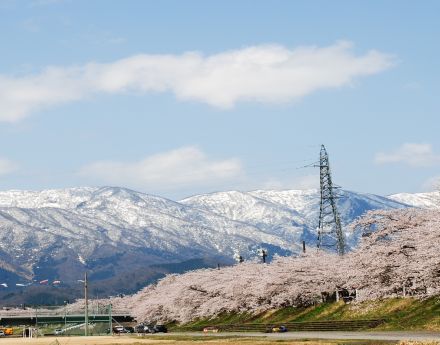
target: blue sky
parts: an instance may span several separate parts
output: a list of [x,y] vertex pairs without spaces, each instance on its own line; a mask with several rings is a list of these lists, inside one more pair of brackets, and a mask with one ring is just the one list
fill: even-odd
[[440,174],[439,66],[438,62],[440,29],[437,18],[440,8],[439,1],[70,1],[43,0],[26,1],[0,0],[0,43],[0,189],[38,189],[80,186],[119,185],[173,198],[218,190],[272,188],[305,188],[318,185],[318,170],[300,167],[317,160],[321,142],[329,151],[335,181],[345,189],[382,194],[430,190]]

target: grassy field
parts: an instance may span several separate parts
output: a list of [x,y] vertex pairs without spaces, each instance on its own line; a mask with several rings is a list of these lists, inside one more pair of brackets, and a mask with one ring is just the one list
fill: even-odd
[[[307,308],[294,308],[292,307],[275,310],[258,315],[242,314],[225,314],[213,319],[198,320],[182,326],[185,328],[203,327],[207,325],[218,325],[244,323],[273,323],[336,320],[382,319],[386,321],[376,329],[384,330],[421,330],[440,331],[440,297],[434,297],[426,300],[419,300],[411,298],[401,298],[389,299],[378,301],[368,301],[360,303],[346,304],[343,302],[321,304]],[[176,325],[170,327],[176,329],[183,328]]]

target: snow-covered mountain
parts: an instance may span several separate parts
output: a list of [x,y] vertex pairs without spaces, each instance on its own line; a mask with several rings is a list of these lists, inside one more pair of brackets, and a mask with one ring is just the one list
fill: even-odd
[[122,262],[130,267],[174,261],[181,261],[192,258],[218,255],[231,256],[238,250],[249,251],[263,244],[268,244],[281,251],[284,245],[283,239],[272,234],[262,232],[250,225],[166,199],[121,188],[106,187],[97,189],[77,189],[57,191],[31,192],[28,200],[21,192],[16,200],[17,191],[1,193],[0,222],[0,255],[8,265],[30,277],[36,274],[41,278],[51,274],[43,269],[46,264],[57,265],[62,262],[70,267],[64,272],[53,272],[54,276],[66,279],[74,272],[84,270],[84,265],[93,268],[97,262]]
[[[197,258],[218,257],[227,261],[239,254],[245,257],[256,256],[259,248],[267,248],[270,254],[288,254],[299,250],[303,239],[311,246],[315,246],[316,230],[319,208],[319,193],[315,190],[262,191],[244,192],[232,191],[193,196],[179,202],[118,187],[76,188],[36,192],[24,191],[10,191],[0,192],[0,277],[13,283],[19,281],[58,279],[66,282],[78,280],[86,269],[91,272],[92,279],[108,279],[116,277],[122,272],[141,270],[152,265],[183,261]],[[367,210],[408,207],[401,202],[378,196],[345,191],[338,201],[343,224],[347,224]]]
[[[282,237],[293,251],[298,250],[303,240],[314,247],[316,238],[316,229],[318,225],[320,195],[318,190],[311,190],[296,190],[274,191],[260,190],[249,192],[221,192],[195,196],[182,200],[181,203],[220,215],[222,215],[234,220],[250,224],[263,231]],[[400,202],[376,195],[356,193],[342,190],[338,203],[342,224],[347,225],[367,211],[377,209],[403,208],[408,206]],[[347,230],[346,235],[350,240],[352,234]],[[355,243],[357,239],[351,239],[348,243]]]
[[390,199],[416,207],[430,209],[440,209],[440,191],[434,191],[436,192],[418,193],[413,194],[409,193],[401,193],[388,196]]

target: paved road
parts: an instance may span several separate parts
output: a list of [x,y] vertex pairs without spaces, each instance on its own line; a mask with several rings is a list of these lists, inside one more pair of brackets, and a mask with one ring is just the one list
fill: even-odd
[[[425,340],[426,341],[440,341],[440,332],[426,332],[404,331],[396,331],[354,332],[332,331],[330,332],[298,332],[276,333],[241,332],[231,332],[209,333],[209,335],[222,336],[229,336],[234,335],[238,336],[267,337],[277,339],[346,339],[353,340],[357,339],[364,340],[393,340],[398,341],[402,340],[419,341]],[[176,333],[168,333],[171,335],[181,335],[202,336],[206,335],[201,332],[194,332]]]

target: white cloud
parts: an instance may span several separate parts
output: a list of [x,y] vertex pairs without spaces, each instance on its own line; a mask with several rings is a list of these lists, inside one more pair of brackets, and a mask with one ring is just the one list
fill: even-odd
[[375,158],[375,162],[379,164],[396,163],[402,163],[407,164],[413,167],[427,167],[435,165],[440,163],[440,155],[433,152],[433,148],[430,144],[422,143],[405,143],[395,150],[391,152],[380,152],[376,154]]
[[18,169],[18,165],[16,163],[9,160],[0,158],[0,175],[6,175],[12,173]]
[[84,167],[80,171],[80,175],[84,177],[96,180],[100,183],[116,185],[131,186],[148,190],[169,190],[211,185],[230,180],[238,177],[243,173],[241,163],[238,159],[214,160],[210,159],[199,149],[195,147],[185,147],[162,153],[156,154],[135,162],[105,161],[95,162]]
[[241,101],[252,101],[268,103],[278,103],[295,101],[317,90],[350,85],[355,78],[374,74],[393,66],[393,58],[380,52],[372,50],[358,57],[352,52],[350,43],[341,42],[322,48],[314,46],[289,49],[280,45],[262,45],[224,52],[208,56],[195,52],[191,52],[178,55],[137,55],[106,64],[90,63],[82,66],[64,67],[48,67],[38,74],[12,77],[0,74],[0,121],[16,121],[35,111],[56,105],[85,99],[98,93],[151,92],[171,92],[180,100],[190,100],[203,102],[215,107],[228,108]]
[[422,186],[422,189],[426,191],[440,191],[440,176],[434,176],[425,181]]

